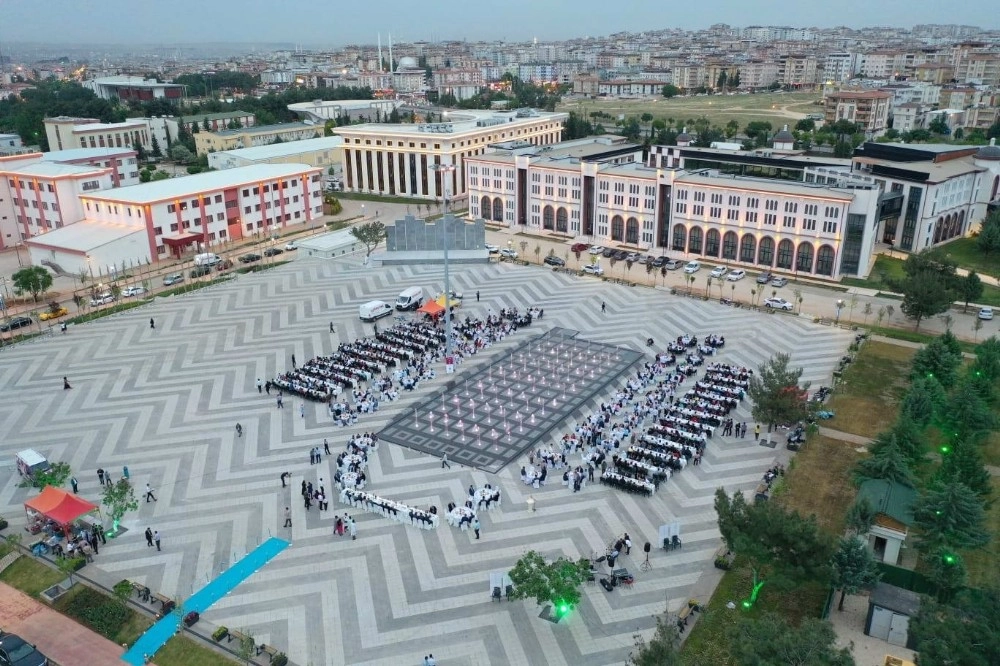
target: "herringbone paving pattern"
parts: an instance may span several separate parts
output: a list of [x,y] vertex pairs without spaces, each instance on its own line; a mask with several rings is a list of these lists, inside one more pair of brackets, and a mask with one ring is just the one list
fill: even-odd
[[[703,464],[678,473],[650,499],[591,485],[574,495],[557,481],[535,491],[519,479],[520,460],[494,474],[458,465],[442,470],[437,458],[389,444],[369,459],[369,491],[418,507],[464,501],[468,485],[498,484],[505,492],[502,507],[481,514],[482,539],[444,524],[428,532],[346,508],[359,524],[357,541],[333,536],[334,515],[346,512],[332,496],[330,512],[305,511],[296,491],[301,481],[324,479],[330,496],[335,460],[309,466],[308,449],[328,438],[336,452],[352,433],[378,430],[444,385],[443,374],[346,430],[332,426],[321,405],[307,403],[303,419],[297,398],[278,411],[272,397],[258,394],[255,383],[290,366],[293,353],[301,362],[372,331],[357,319],[358,304],[376,297],[390,302],[407,286],[420,285],[434,293],[444,285],[440,266],[367,269],[353,263],[301,259],[283,267],[154,304],[0,352],[0,510],[18,529],[29,490],[18,488],[13,453],[29,447],[71,464],[84,498],[98,499],[97,467],[111,470],[117,479],[125,465],[139,489],[149,481],[159,498],[124,518],[129,534],[103,548],[94,566],[114,581],[126,576],[172,597],[189,595],[271,534],[291,539],[294,545],[204,615],[209,622],[253,631],[259,640],[281,647],[295,664],[418,664],[429,651],[443,664],[572,664],[578,666],[624,663],[636,631],[650,631],[655,613],[678,608],[710,565],[719,540],[711,498],[716,487],[752,489],[783,451],[729,438],[711,439]],[[650,290],[619,287],[535,268],[495,265],[454,269],[453,288],[483,295],[480,303],[468,298],[462,310],[476,315],[506,307],[542,306],[545,318],[525,331],[535,335],[554,325],[579,331],[581,338],[644,351],[646,337],[661,341],[683,334],[725,334],[728,342],[717,360],[753,366],[777,352],[788,351],[808,381],[825,383],[852,335],[792,317],[759,314]],[[679,520],[685,548],[668,554],[654,550],[652,571],[640,574],[641,547],[621,562],[638,577],[633,587],[610,593],[591,585],[569,621],[555,625],[538,619],[539,609],[532,602],[490,603],[489,573],[506,570],[528,548],[550,556],[587,557],[627,530],[638,544],[656,539],[658,525]],[[458,379],[519,343],[520,332],[458,367]],[[147,525],[162,532],[163,552],[147,548],[141,534]],[[282,529],[284,507],[292,506],[295,527]],[[280,472],[292,473],[290,488],[281,489]],[[536,500],[536,512],[527,512],[528,494]],[[751,420],[745,403],[736,418]],[[245,436],[237,439],[234,423],[241,422]],[[66,374],[74,389],[61,389]]]

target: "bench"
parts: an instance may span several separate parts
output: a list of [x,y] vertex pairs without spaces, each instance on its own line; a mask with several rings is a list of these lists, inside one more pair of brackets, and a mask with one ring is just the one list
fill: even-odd
[[253,643],[256,649],[256,644],[253,640],[253,638],[242,633],[236,630],[229,630],[226,638],[227,644],[236,639],[241,646],[246,641]]
[[130,583],[133,592],[139,600],[149,603],[151,600],[151,592],[147,586],[133,581],[127,581]]
[[279,650],[278,650],[272,646],[263,643],[256,646],[256,655],[259,656],[262,654],[267,654],[269,663],[270,663],[277,654],[279,654]]
[[161,603],[160,617],[164,616],[172,611],[176,605],[175,601],[169,597],[160,593],[156,593],[152,595],[153,601]]
[[685,607],[680,610],[678,614],[678,626],[683,632],[683,627],[687,625],[687,621],[692,612],[697,612],[700,608],[699,602],[695,599],[689,599]]

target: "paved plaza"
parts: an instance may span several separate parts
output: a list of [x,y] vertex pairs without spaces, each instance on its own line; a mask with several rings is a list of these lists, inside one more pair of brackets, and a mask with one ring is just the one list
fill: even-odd
[[[358,259],[331,261],[302,257],[283,267],[146,306],[0,352],[0,429],[0,512],[19,530],[30,491],[18,487],[13,453],[28,446],[71,465],[84,498],[99,500],[98,467],[119,476],[126,465],[138,490],[149,481],[158,497],[124,518],[129,534],[105,546],[85,572],[110,586],[126,577],[172,597],[187,597],[271,535],[291,540],[291,546],[204,614],[207,624],[245,630],[287,652],[293,664],[419,664],[428,652],[441,664],[601,666],[624,663],[637,631],[648,635],[665,606],[675,612],[692,594],[707,595],[715,575],[711,559],[720,542],[711,500],[716,487],[752,490],[773,462],[787,460],[787,450],[719,436],[710,440],[701,466],[688,466],[648,499],[592,484],[574,495],[555,475],[539,490],[523,485],[518,470],[528,460],[522,444],[509,447],[516,460],[494,473],[460,463],[443,470],[438,457],[387,443],[370,456],[367,491],[420,508],[464,502],[468,485],[501,487],[503,506],[481,514],[482,538],[446,525],[426,531],[340,505],[333,491],[334,455],[310,466],[308,450],[328,438],[335,456],[354,433],[380,431],[395,419],[413,419],[413,409],[454,381],[461,396],[465,376],[494,379],[488,365],[554,327],[578,332],[576,339],[648,353],[647,337],[662,349],[669,337],[725,334],[727,343],[715,360],[754,367],[777,352],[789,352],[807,380],[825,384],[853,334],[792,316],[760,314],[650,289],[622,287],[542,269],[505,264],[456,268],[451,286],[481,299],[467,298],[460,314],[485,315],[488,309],[544,307],[544,318],[458,366],[455,376],[439,375],[348,428],[333,427],[322,405],[287,397],[282,411],[255,384],[291,367],[292,353],[301,363],[373,331],[358,319],[358,304],[376,298],[392,302],[405,287],[418,285],[436,294],[444,285],[440,266],[363,268]],[[535,602],[490,602],[489,573],[505,571],[528,549],[575,558],[599,551],[626,530],[638,546],[619,562],[636,575],[635,585],[608,593],[598,585],[586,585],[581,605],[559,625],[541,620]],[[651,552],[652,571],[639,572],[642,542],[655,542],[659,525],[679,522],[684,549]],[[323,477],[331,499],[330,512],[305,511],[297,490],[302,480],[318,483]],[[334,518],[346,512],[357,520],[357,541],[333,536]],[[148,526],[162,533],[162,553],[147,547],[141,533]],[[745,401],[734,418],[753,424]],[[293,528],[283,529],[285,506],[292,507]],[[550,443],[569,426],[553,423]],[[282,488],[279,474],[291,472],[290,488]],[[63,391],[64,374],[74,387]]]

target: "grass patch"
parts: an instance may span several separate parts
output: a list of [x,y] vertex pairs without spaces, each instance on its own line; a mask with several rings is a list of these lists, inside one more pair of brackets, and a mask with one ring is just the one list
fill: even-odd
[[842,278],[841,284],[850,287],[859,287],[869,289],[882,290],[888,288],[890,280],[902,280],[905,276],[903,269],[904,260],[884,255],[878,255],[868,278]]
[[55,602],[54,607],[66,615],[73,618],[109,639],[120,645],[134,643],[145,630],[152,625],[150,620],[112,598],[85,585],[79,584]]
[[159,297],[167,297],[175,295],[183,294],[201,289],[221,283],[227,282],[233,278],[227,275],[209,280],[201,281],[194,281],[180,285],[180,286],[165,290],[157,294]]
[[341,220],[337,220],[325,223],[326,232],[332,232],[351,227],[354,221],[362,219],[362,216],[355,216]]
[[0,581],[12,586],[36,599],[41,592],[65,579],[66,575],[26,555],[23,555],[0,574]]
[[336,192],[337,199],[367,201],[391,204],[425,205],[429,203],[435,203],[426,199],[403,197],[388,196],[351,192]]
[[287,261],[280,261],[267,264],[263,263],[258,263],[254,265],[243,267],[236,269],[236,272],[241,274],[256,273],[275,268],[291,262]]
[[[920,332],[909,329],[903,329],[884,327],[871,326],[869,329],[872,335],[880,336],[898,340],[923,344],[927,344],[939,336],[937,334]],[[977,344],[958,339],[958,343],[963,352],[974,353]],[[984,335],[984,339],[988,336]]]
[[155,661],[158,666],[232,666],[238,663],[235,659],[230,658],[208,647],[202,645],[187,636],[179,635],[171,638],[155,655]]
[[987,507],[986,514],[985,527],[992,536],[991,541],[981,549],[967,552],[963,554],[968,573],[970,586],[1000,588],[1000,568],[997,564],[1000,560],[1000,478],[994,477],[992,481],[993,493],[991,506]]
[[973,237],[964,237],[952,241],[944,245],[936,247],[930,251],[930,255],[939,260],[947,259],[955,262],[958,266],[978,273],[996,277],[1000,266],[1000,256],[990,256],[979,251],[976,246],[977,239]]
[[[748,612],[740,608],[740,601],[749,596],[753,580],[751,568],[741,558],[737,558],[734,568],[726,572],[707,606],[703,606],[702,616],[683,645],[682,652],[685,663],[698,664],[730,664],[732,660],[725,635],[743,613],[755,618],[766,612],[775,612],[785,617],[793,624],[798,624],[802,617],[820,617],[829,591],[825,586],[813,582],[803,583],[787,591],[765,585],[756,603]],[[730,609],[725,606],[731,601],[738,605],[736,609]]]
[[856,445],[816,434],[809,437],[807,444],[794,456],[784,477],[781,492],[777,494],[777,501],[787,509],[794,510],[804,516],[815,516],[820,527],[835,538],[843,534],[846,515],[856,496],[856,490],[851,480],[851,473],[855,464],[864,454],[857,452]]
[[144,299],[132,302],[118,303],[99,310],[94,310],[85,314],[75,316],[67,321],[67,323],[74,324],[80,324],[95,320],[142,306],[150,301]]
[[871,438],[890,426],[895,421],[898,404],[909,385],[908,375],[912,358],[917,350],[907,347],[874,341],[868,341],[863,345],[854,362],[848,366],[827,405],[836,415],[828,424],[831,428],[857,435]]

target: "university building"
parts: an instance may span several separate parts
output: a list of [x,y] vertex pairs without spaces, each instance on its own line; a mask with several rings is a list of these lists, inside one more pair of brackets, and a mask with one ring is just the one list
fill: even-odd
[[[569,117],[567,113],[551,113],[525,109],[511,112],[479,111],[449,111],[441,123],[423,124],[383,124],[371,123],[334,128],[334,133],[343,138],[343,170],[345,191],[426,199],[430,200],[442,198],[446,193],[451,198],[462,198],[467,194],[466,163],[468,159],[486,154],[499,144],[542,146],[557,143],[561,137],[563,121]],[[452,167],[450,174],[436,167]]]

